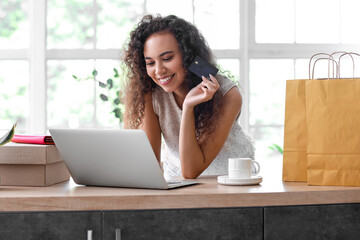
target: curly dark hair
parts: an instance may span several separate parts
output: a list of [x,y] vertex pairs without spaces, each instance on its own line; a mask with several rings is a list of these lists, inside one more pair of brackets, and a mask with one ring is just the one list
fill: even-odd
[[[180,51],[182,55],[182,61],[184,69],[188,69],[195,56],[199,56],[213,65],[215,65],[215,60],[209,47],[205,39],[196,27],[190,23],[174,15],[170,15],[166,17],[145,15],[134,30],[130,34],[130,39],[125,54],[125,63],[128,70],[128,81],[125,92],[125,104],[126,108],[124,119],[126,127],[133,128],[138,128],[142,121],[144,115],[145,101],[145,94],[154,90],[157,85],[147,73],[144,55],[144,45],[149,36],[156,33],[163,32],[168,32],[173,34],[177,40]],[[218,113],[221,106],[221,97],[218,90],[211,100],[197,105],[194,109],[196,134],[198,139],[202,139],[207,135],[214,131],[218,117]],[[190,71],[186,71],[185,83],[189,90],[193,88],[203,80]]]

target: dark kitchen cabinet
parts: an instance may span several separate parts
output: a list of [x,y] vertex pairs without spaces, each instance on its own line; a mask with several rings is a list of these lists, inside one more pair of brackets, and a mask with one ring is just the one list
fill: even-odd
[[169,239],[173,240],[182,239],[190,240],[195,239],[217,240],[225,239],[258,240],[307,239],[345,240],[360,239],[360,202],[351,204],[314,205],[296,206],[247,207],[231,208],[183,209],[149,210],[78,211],[60,212],[0,212],[0,240],[56,240],[60,239],[69,240],[106,240]]
[[318,240],[316,239],[337,240],[351,240],[360,239],[360,204],[340,204],[336,205],[324,205],[302,206],[265,207],[264,212],[264,240],[272,240],[305,239]]
[[215,239],[240,239],[244,240],[248,239],[255,240],[263,238],[263,208],[250,207],[248,208],[233,208],[211,209],[192,209],[170,210],[125,211],[106,211],[103,213],[104,233],[104,240],[112,240],[119,239],[123,240],[152,239],[158,239],[156,240],[167,239],[177,240],[184,239],[204,239],[208,240]]
[[100,239],[102,234],[101,223],[101,212],[2,212],[0,215],[0,240],[73,240],[78,240],[92,238],[93,240]]

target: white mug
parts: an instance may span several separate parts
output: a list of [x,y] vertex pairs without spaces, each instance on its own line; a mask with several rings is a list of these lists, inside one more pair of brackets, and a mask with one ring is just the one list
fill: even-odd
[[[228,161],[228,175],[229,179],[250,179],[252,175],[253,176],[257,175],[260,171],[260,164],[250,158],[229,158]],[[254,166],[255,172],[252,172],[252,166]]]

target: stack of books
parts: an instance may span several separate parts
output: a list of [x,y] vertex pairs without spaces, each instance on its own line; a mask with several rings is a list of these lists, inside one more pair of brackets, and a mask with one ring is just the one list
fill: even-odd
[[70,176],[66,166],[57,149],[51,137],[52,136],[40,136],[18,135],[14,135],[12,142],[6,144],[0,147],[0,185],[11,186],[47,186],[64,181],[69,180]]

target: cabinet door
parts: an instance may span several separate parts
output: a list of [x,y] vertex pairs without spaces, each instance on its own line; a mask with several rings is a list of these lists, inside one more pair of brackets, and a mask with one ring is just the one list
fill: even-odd
[[88,239],[88,230],[92,230],[92,239],[94,240],[101,239],[102,234],[101,230],[101,212],[30,212],[14,213],[7,212],[9,213],[0,213],[0,239],[3,240],[56,240],[60,239],[73,240]]
[[347,204],[345,205],[327,205],[305,206],[270,207],[266,207],[264,211],[264,228],[265,240],[270,240],[274,239],[279,240],[284,239],[309,239],[313,240],[322,239],[330,240],[353,239],[360,239],[360,204]]
[[[205,239],[209,240],[214,239],[250,239],[254,240],[263,238],[263,212],[262,208],[225,208],[223,209],[193,209],[171,210],[124,211],[119,211],[103,212],[103,220],[104,240],[111,240],[118,239],[125,240],[129,239],[133,240],[140,239],[170,239],[174,240],[181,239]],[[118,235],[116,239],[116,231],[118,231]]]

